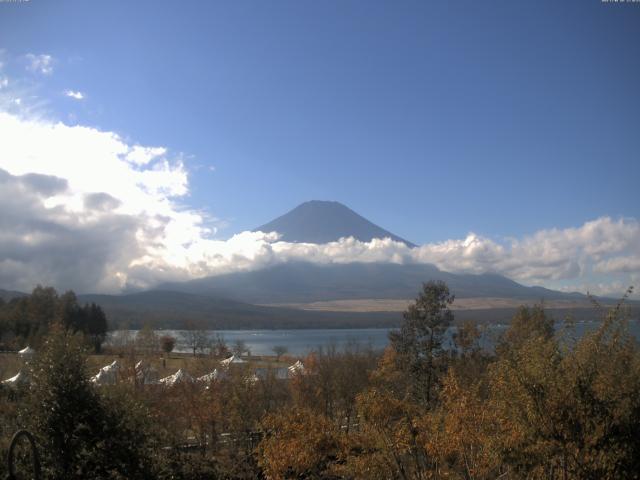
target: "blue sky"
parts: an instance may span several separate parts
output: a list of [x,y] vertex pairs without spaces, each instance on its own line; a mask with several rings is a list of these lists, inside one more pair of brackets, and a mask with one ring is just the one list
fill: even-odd
[[[390,231],[419,244],[464,238],[470,231],[495,240],[532,235],[541,230],[576,228],[600,217],[639,218],[640,140],[640,3],[608,4],[599,0],[515,2],[511,1],[280,1],[276,2],[36,1],[0,4],[0,48],[4,49],[6,75],[37,99],[39,110],[70,125],[84,125],[116,133],[131,144],[162,146],[184,161],[190,187],[180,203],[214,217],[219,239],[259,226],[308,199],[338,200]],[[25,71],[30,55],[50,55],[52,72]],[[83,93],[80,101],[63,94],[68,90]]]

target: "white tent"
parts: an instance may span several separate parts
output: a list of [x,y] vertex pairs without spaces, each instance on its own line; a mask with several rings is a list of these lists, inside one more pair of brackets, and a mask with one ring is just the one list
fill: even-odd
[[20,370],[16,375],[6,380],[2,381],[2,385],[4,385],[9,387],[16,388],[22,385],[29,384],[30,380],[27,374]]
[[184,382],[192,383],[194,380],[192,376],[189,373],[182,369],[180,369],[174,374],[159,380],[159,383],[163,384],[167,386],[173,386],[180,383],[186,383]]
[[298,360],[292,365],[288,367],[289,375],[304,374],[305,372],[305,368],[303,364],[300,360]]
[[214,369],[213,371],[207,374],[201,376],[196,379],[200,382],[209,383],[210,383],[218,378],[218,373],[217,369]]
[[28,346],[18,352],[18,355],[22,357],[29,357],[35,354],[35,350]]
[[221,366],[226,367],[227,367],[232,364],[243,364],[247,362],[238,356],[234,355],[232,355],[232,356],[220,362]]
[[112,372],[106,372],[101,369],[95,376],[91,378],[91,382],[92,382],[98,385],[113,385],[116,383],[116,379]]
[[120,365],[118,361],[116,360],[113,361],[113,362],[101,368],[101,371],[112,371],[116,372],[120,370]]
[[136,377],[138,381],[145,385],[150,384],[157,384],[159,375],[157,370],[152,366],[147,364],[141,360],[135,366]]
[[110,364],[101,368],[97,375],[96,374],[90,381],[99,385],[114,385],[117,381],[118,373],[120,369],[120,366],[116,359]]

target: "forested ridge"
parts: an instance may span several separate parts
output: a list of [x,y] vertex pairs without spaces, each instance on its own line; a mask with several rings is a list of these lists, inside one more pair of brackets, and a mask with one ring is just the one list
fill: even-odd
[[6,301],[0,298],[0,349],[8,349],[26,346],[38,347],[46,338],[52,325],[57,324],[73,333],[78,332],[82,333],[87,342],[91,344],[95,352],[99,352],[106,337],[108,327],[106,315],[100,306],[93,302],[82,305],[73,291],[68,291],[60,295],[53,287],[45,287],[38,285],[30,295],[24,295],[16,296]]

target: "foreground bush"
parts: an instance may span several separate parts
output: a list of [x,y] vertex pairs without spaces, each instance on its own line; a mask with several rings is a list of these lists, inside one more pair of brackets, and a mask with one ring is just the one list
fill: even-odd
[[22,415],[26,427],[33,432],[40,446],[43,468],[47,478],[64,480],[77,479],[138,479],[151,477],[150,462],[146,451],[147,445],[143,418],[135,415],[143,413],[134,404],[112,397],[109,402],[98,393],[90,382],[86,369],[83,339],[58,327],[53,329],[35,360],[32,370],[32,388]]

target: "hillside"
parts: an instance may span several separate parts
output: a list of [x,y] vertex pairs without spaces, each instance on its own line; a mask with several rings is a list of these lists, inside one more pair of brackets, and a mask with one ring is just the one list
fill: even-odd
[[22,292],[14,291],[10,290],[0,289],[0,299],[5,300],[3,301],[8,301],[14,298],[15,298],[27,295],[26,294]]
[[109,320],[110,328],[138,328],[148,323],[156,328],[187,328],[200,327],[212,329],[292,328],[338,328],[381,327],[396,326],[401,319],[397,313],[389,312],[362,313],[334,312],[318,312],[253,305],[215,297],[163,290],[153,290],[145,292],[125,295],[104,295],[100,294],[78,295],[80,303],[94,302],[102,306]]
[[551,300],[585,298],[579,294],[569,294],[538,287],[528,287],[496,274],[471,275],[443,272],[433,265],[417,264],[405,265],[382,263],[357,263],[324,265],[301,262],[278,265],[255,271],[233,273],[205,278],[182,283],[164,284],[165,289],[204,295],[213,295],[243,302],[258,304],[287,303],[303,303],[336,300],[359,299],[411,299],[415,297],[422,283],[431,280],[444,280],[457,297],[464,298],[492,297],[497,298],[512,298],[526,300]]

